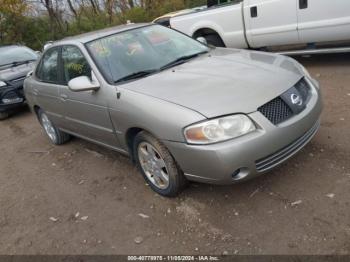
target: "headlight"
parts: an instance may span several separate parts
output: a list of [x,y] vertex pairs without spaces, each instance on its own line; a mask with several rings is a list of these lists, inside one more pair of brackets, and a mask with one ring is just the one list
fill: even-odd
[[215,119],[204,122],[187,127],[184,132],[187,142],[191,144],[209,144],[228,140],[247,134],[257,129],[254,124],[247,116],[239,114],[241,115],[234,115]]
[[7,84],[5,82],[1,81],[0,82],[0,88],[3,87],[7,86]]

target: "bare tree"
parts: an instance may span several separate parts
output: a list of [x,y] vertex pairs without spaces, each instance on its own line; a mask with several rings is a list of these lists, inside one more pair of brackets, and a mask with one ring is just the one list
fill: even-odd
[[96,14],[100,13],[100,9],[98,1],[93,0],[89,0],[90,3],[94,13]]
[[71,1],[72,0],[67,0],[67,2],[71,12],[73,13],[76,19],[78,19],[78,15],[77,12],[74,7]]
[[112,24],[113,20],[113,14],[114,4],[114,0],[105,0],[105,8],[108,15],[109,23]]
[[59,9],[59,1],[52,2],[54,1],[52,0],[41,0],[39,1],[43,4],[47,11],[49,16],[50,22],[50,26],[53,38],[55,38],[55,37],[57,33],[56,26],[60,32],[63,32],[63,28],[62,15]]

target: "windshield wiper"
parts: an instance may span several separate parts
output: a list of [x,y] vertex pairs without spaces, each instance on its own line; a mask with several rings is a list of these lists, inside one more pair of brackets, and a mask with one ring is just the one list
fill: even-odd
[[164,70],[181,64],[186,62],[193,58],[197,57],[202,54],[208,53],[208,51],[204,51],[190,55],[180,57],[173,61],[161,67],[160,70]]
[[0,66],[0,67],[7,66],[16,66],[32,62],[36,61],[36,59],[32,59],[28,60],[18,61],[13,61],[13,62],[1,65]]
[[36,59],[28,59],[30,60],[16,61],[12,63],[13,66],[17,66],[20,65],[25,64],[36,61]]
[[114,83],[118,83],[130,80],[132,80],[148,76],[149,75],[159,71],[158,69],[153,69],[149,70],[145,70],[133,73],[129,75],[123,77],[115,81]]
[[169,68],[183,63],[202,54],[207,53],[208,53],[208,51],[204,51],[202,52],[196,53],[191,55],[183,56],[165,65],[158,69],[154,69],[146,70],[139,71],[123,77],[115,81],[114,82],[114,83],[118,83],[136,79],[142,78],[152,74]]

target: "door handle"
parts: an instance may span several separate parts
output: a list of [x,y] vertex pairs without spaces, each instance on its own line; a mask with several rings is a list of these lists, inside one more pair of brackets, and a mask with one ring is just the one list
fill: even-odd
[[254,6],[250,8],[251,17],[254,18],[258,16],[258,13],[257,6]]
[[60,94],[61,100],[67,100],[68,99],[68,95],[64,94]]
[[299,0],[299,9],[307,9],[308,7],[308,0]]

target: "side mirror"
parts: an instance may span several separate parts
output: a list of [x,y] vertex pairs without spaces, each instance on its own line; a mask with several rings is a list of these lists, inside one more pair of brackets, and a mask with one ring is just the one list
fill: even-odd
[[196,40],[206,45],[208,45],[208,43],[206,39],[207,38],[202,37],[198,37],[197,39],[196,37]]
[[53,41],[49,41],[45,43],[43,47],[43,50],[45,50],[53,44]]
[[69,81],[68,84],[69,89],[74,92],[89,91],[97,91],[100,87],[100,86],[97,81],[91,81],[89,77],[85,76],[80,76]]
[[32,70],[28,72],[26,76],[26,78],[28,78],[32,76],[33,74],[33,70]]

